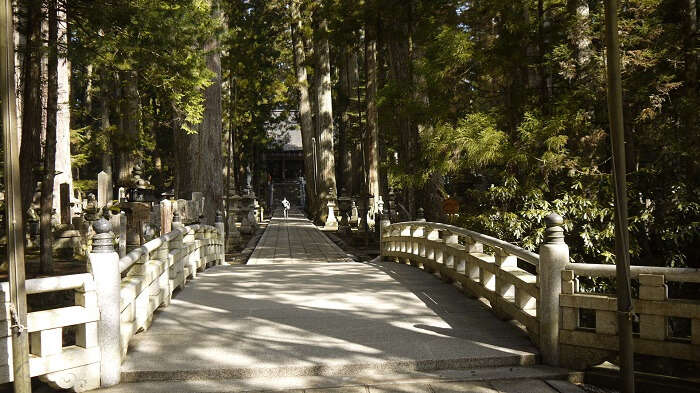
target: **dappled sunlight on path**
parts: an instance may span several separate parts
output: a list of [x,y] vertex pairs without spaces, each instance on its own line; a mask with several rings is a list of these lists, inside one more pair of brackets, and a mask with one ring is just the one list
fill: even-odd
[[[309,375],[346,375],[370,370],[399,371],[528,364],[535,363],[536,352],[528,338],[519,330],[495,317],[477,301],[467,298],[454,287],[414,267],[391,263],[319,262],[313,263],[265,263],[242,266],[219,266],[200,274],[194,282],[175,297],[170,306],[157,314],[151,328],[133,339],[123,369],[124,380],[155,378],[224,377],[228,378]],[[278,223],[278,231],[293,234],[300,226],[316,232],[329,243],[325,236],[307,222],[293,220],[292,224]]]

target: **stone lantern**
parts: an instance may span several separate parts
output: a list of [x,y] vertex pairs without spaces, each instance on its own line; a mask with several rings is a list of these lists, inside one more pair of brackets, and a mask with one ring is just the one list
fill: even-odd
[[350,232],[350,225],[349,218],[351,207],[352,199],[348,197],[344,188],[341,191],[341,197],[338,198],[338,205],[340,217],[339,228],[340,232]]
[[329,229],[338,229],[338,222],[335,216],[335,209],[336,205],[334,192],[334,188],[329,188],[327,207],[328,209],[328,213],[324,227],[324,228]]

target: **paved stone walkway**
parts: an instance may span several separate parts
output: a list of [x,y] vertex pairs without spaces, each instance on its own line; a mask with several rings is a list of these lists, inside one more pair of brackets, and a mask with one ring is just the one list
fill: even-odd
[[281,210],[272,218],[266,230],[253,253],[248,261],[249,265],[261,264],[327,262],[348,262],[352,260],[344,251],[331,241],[297,210],[291,210],[287,219],[281,217]]
[[[217,266],[199,274],[193,283],[175,296],[170,306],[157,313],[150,329],[133,337],[122,370],[122,385],[106,390],[111,392],[220,391],[257,391],[290,389],[295,392],[440,392],[463,391],[488,392],[557,392],[540,379],[557,379],[567,374],[562,370],[536,366],[537,352],[525,334],[508,323],[498,319],[479,302],[466,297],[456,288],[414,267],[392,263],[340,262],[347,256],[307,220],[296,214],[286,220],[274,218],[254,253],[251,265]],[[508,384],[516,390],[504,389]]]

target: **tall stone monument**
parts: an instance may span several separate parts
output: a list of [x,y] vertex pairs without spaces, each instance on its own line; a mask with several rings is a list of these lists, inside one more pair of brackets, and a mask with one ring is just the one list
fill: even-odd
[[106,206],[110,202],[113,200],[113,194],[112,179],[111,175],[103,171],[98,174],[98,193],[97,197],[98,203],[98,208],[102,208]]

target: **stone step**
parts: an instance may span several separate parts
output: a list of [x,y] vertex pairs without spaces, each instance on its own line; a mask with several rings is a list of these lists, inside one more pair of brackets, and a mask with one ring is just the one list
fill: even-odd
[[294,362],[271,367],[267,366],[256,366],[233,368],[202,368],[194,367],[166,369],[142,367],[138,370],[122,369],[122,382],[129,382],[216,379],[267,378],[302,377],[350,377],[363,376],[368,374],[401,373],[409,373],[417,370],[428,372],[450,369],[475,369],[487,367],[508,367],[531,366],[536,364],[538,355],[531,351],[516,351],[518,353],[493,355],[483,355],[450,359],[428,360],[401,359],[395,360],[377,359],[373,362],[356,363],[341,361],[330,364],[314,363],[306,361]]
[[295,376],[256,378],[194,378],[183,380],[147,381],[125,383],[97,391],[114,393],[125,392],[230,392],[269,391],[292,392],[373,392],[489,392],[516,392],[520,391],[550,393],[564,393],[582,391],[568,380],[578,381],[578,374],[571,374],[564,369],[538,365],[533,366],[475,367],[460,369],[449,369],[434,371],[417,371],[391,372],[384,370],[364,370],[361,374],[351,375],[317,376]]

